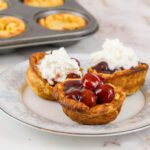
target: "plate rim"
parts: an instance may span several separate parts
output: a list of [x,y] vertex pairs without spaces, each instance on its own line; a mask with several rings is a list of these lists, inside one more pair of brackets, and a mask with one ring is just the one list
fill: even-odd
[[40,127],[26,122],[16,117],[15,117],[6,111],[0,106],[0,110],[6,114],[8,116],[14,120],[15,120],[20,123],[24,125],[37,130],[42,131],[49,133],[60,135],[72,136],[85,137],[103,137],[112,136],[123,135],[133,133],[138,132],[142,130],[144,130],[150,127],[150,123],[144,126],[137,128],[124,131],[116,132],[97,134],[93,134],[73,133],[65,132],[57,131],[53,130]]

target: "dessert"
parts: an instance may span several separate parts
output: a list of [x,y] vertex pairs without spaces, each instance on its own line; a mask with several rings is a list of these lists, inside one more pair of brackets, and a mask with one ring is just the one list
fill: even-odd
[[4,0],[0,0],[0,11],[4,10],[8,8],[8,5],[6,1]]
[[21,20],[21,19],[11,16],[2,16],[4,17],[0,17],[0,38],[5,38],[14,37],[21,34],[25,31],[26,27],[24,21]]
[[91,67],[89,67],[88,72],[97,74],[101,76],[108,82],[116,86],[122,87],[125,91],[127,95],[130,95],[134,93],[142,87],[145,81],[146,76],[148,68],[148,64],[140,62],[135,53],[131,48],[127,47],[124,46],[118,39],[112,40],[107,39],[103,46],[102,50],[94,53],[91,56]]
[[30,57],[29,64],[29,68],[28,68],[26,77],[28,85],[32,88],[33,92],[39,96],[45,99],[51,100],[55,100],[54,96],[53,95],[53,89],[56,84],[60,82],[64,82],[67,78],[80,78],[82,75],[82,70],[79,65],[79,61],[76,60],[78,59],[70,58],[69,56],[64,48],[60,48],[59,50],[45,52],[41,52],[33,54]]
[[40,25],[48,29],[53,30],[65,31],[68,30],[75,30],[84,28],[86,26],[86,22],[85,19],[80,16],[74,15],[75,14],[63,13],[59,13],[57,14],[51,14],[49,15],[39,19],[38,22]]
[[75,121],[82,124],[91,125],[96,125],[105,124],[110,122],[114,120],[118,115],[120,111],[125,98],[125,92],[119,87],[115,87],[115,86],[105,82],[105,80],[101,77],[95,74],[88,73],[87,72],[82,79],[69,79],[62,83],[58,83],[55,87],[54,90],[55,96],[58,100],[61,105],[62,105],[64,113],[74,121]]
[[24,0],[24,4],[25,4],[29,6],[36,7],[51,7],[62,6],[64,4],[64,0]]

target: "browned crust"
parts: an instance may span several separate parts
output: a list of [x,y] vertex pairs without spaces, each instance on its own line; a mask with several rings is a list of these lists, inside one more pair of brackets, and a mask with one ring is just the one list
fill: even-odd
[[144,63],[142,63],[137,66],[131,69],[128,69],[117,71],[112,74],[99,73],[95,70],[90,67],[88,70],[88,72],[97,74],[101,76],[106,79],[106,81],[116,86],[118,86],[122,87],[125,91],[127,95],[130,95],[134,93],[141,88],[144,84],[148,68],[148,65]]
[[46,80],[42,79],[41,73],[39,71],[37,67],[37,64],[41,61],[39,60],[43,59],[46,53],[44,52],[37,52],[39,53],[35,53],[30,56],[29,61],[29,66],[30,66],[32,71],[42,80],[44,81]]
[[28,84],[31,88],[35,94],[45,99],[50,100],[56,100],[53,95],[53,89],[54,87],[49,84],[46,80],[42,79],[41,73],[39,71],[37,67],[37,65],[41,59],[45,56],[45,53],[44,52],[40,52],[38,53],[32,54],[30,57],[29,61],[29,65],[26,75],[26,79]]
[[61,105],[62,105],[64,113],[73,120],[79,123],[83,124],[92,125],[105,124],[110,122],[114,120],[118,115],[121,109],[121,107],[123,103],[126,96],[125,97],[125,92],[119,87],[115,87],[113,86],[115,90],[115,98],[111,103],[107,103],[94,106],[96,107],[91,107],[91,108],[87,106],[83,103],[82,102],[78,102],[72,99],[68,99],[65,95],[63,89],[64,89],[63,84],[59,83],[61,84],[57,84],[54,89],[55,92],[53,93],[58,93],[55,95]]

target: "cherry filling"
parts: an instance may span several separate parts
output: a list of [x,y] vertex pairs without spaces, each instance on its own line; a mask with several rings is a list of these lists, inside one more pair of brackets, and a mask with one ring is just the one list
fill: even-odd
[[[96,65],[91,68],[95,70],[98,72],[104,73],[111,74],[118,70],[124,70],[124,67],[120,67],[119,69],[115,69],[113,70],[109,69],[107,62],[101,62]],[[132,67],[129,69],[133,69],[132,70],[136,67]],[[140,62],[138,62],[138,64],[143,64]]]
[[81,100],[79,100],[88,106],[91,107],[95,106],[97,102],[97,98],[94,92],[88,89],[84,89],[86,88],[82,89],[81,96]]
[[69,91],[73,89],[80,89],[78,90],[82,89],[82,85],[81,80],[69,80],[65,82],[64,85],[64,90],[65,92],[69,90]]
[[101,78],[95,74],[87,73],[86,73],[83,78],[82,81],[83,86],[88,89],[93,90],[95,90],[98,85],[103,85],[104,83],[102,79],[103,78]]
[[115,95],[113,87],[107,84],[100,86],[98,86],[95,92],[97,96],[97,103],[101,104],[102,103],[109,103],[113,100]]
[[81,93],[82,87],[81,80],[69,80],[64,83],[64,87],[65,95],[67,95],[67,97],[72,99],[80,101],[81,99]]
[[69,80],[64,83],[64,90],[65,94],[68,98],[73,99],[77,101],[82,102],[87,105],[87,106],[92,107],[98,104],[109,103],[113,100],[115,95],[113,87],[105,83],[104,79],[101,77],[100,77],[97,75],[89,73],[88,73],[86,74],[85,74],[82,80]]
[[80,78],[80,75],[73,73],[71,73],[67,75],[67,78]]
[[111,70],[110,70],[107,63],[105,62],[101,62],[96,65],[91,68],[95,70],[98,72],[100,72],[110,74],[114,73],[116,70],[117,69]]

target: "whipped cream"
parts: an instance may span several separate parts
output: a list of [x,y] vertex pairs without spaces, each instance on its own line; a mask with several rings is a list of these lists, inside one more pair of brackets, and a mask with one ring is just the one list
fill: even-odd
[[73,73],[78,75],[81,76],[80,68],[76,60],[70,58],[65,49],[64,48],[60,48],[60,49],[52,51],[48,51],[45,56],[40,62],[38,65],[38,68],[41,73],[43,79],[46,79],[49,83],[50,85],[54,85],[56,81],[57,82],[63,82],[66,78],[68,74]]
[[96,65],[101,62],[107,62],[108,65],[110,70],[119,69],[122,67],[125,69],[130,69],[132,67],[137,66],[139,61],[135,53],[132,48],[128,47],[126,47],[118,40],[120,39],[109,40],[111,39],[106,39],[106,40],[103,45],[101,51],[98,51],[92,54],[91,55],[91,62],[93,66]]

